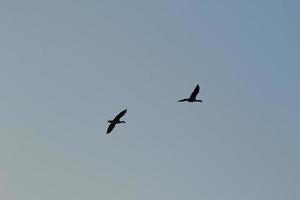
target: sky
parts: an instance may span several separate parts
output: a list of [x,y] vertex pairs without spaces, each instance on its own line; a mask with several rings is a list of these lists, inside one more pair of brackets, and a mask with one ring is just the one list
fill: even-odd
[[[71,200],[94,199],[117,200],[151,200],[155,199],[174,200],[191,199],[214,200],[291,200],[300,199],[300,135],[300,106],[300,56],[300,2],[296,0],[185,0],[154,0],[150,1],[130,0],[88,0],[84,1],[58,0],[47,1],[27,0],[2,0],[0,6],[0,199],[11,200]],[[128,110],[123,118],[127,123],[116,126],[111,135],[106,135],[107,121],[124,109]],[[180,99],[188,96],[198,83],[201,88],[199,96],[203,103],[176,103]]]

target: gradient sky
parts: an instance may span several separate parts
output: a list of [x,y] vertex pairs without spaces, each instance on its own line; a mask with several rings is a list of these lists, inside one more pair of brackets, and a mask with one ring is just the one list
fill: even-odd
[[[60,0],[43,1],[37,0],[2,0],[0,7],[0,199],[7,200],[103,200],[178,200],[189,199],[212,200],[300,200],[300,124],[300,20],[300,2],[296,0],[153,0],[149,1],[133,0],[96,0],[82,1]],[[123,119],[128,123],[117,126],[111,135],[106,135],[107,121],[125,108],[129,110]],[[201,87],[200,94],[203,104],[176,103],[178,99],[188,96],[198,82]]]

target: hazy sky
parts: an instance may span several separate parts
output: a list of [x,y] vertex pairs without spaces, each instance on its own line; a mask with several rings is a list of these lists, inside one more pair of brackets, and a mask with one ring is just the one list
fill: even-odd
[[[0,199],[5,200],[160,200],[181,200],[185,199],[214,200],[300,200],[300,105],[300,11],[300,0],[157,0],[146,1],[136,0],[91,0],[87,1],[55,0],[48,1],[34,0],[2,0],[0,6]],[[107,121],[126,107],[128,111],[123,119],[128,123],[118,125],[111,135],[106,135]],[[200,96],[204,103],[177,103],[178,99],[188,96],[199,82],[201,88]]]

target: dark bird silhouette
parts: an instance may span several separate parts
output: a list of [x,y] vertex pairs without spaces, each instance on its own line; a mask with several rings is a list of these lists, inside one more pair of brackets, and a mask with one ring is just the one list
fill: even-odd
[[110,124],[107,130],[107,134],[108,134],[114,129],[115,125],[121,123],[125,123],[125,121],[120,121],[120,118],[125,115],[125,114],[127,111],[126,109],[124,110],[117,115],[113,120],[110,120],[108,121]]
[[184,101],[191,102],[202,102],[202,100],[197,100],[196,97],[198,94],[200,90],[200,88],[198,84],[192,93],[189,98],[187,98],[177,101],[180,102],[186,102]]

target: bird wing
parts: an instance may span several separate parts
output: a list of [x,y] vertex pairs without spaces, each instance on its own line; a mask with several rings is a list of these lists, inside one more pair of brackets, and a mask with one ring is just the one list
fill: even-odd
[[114,121],[119,121],[122,116],[124,116],[127,111],[126,109],[124,110],[117,115],[114,119]]
[[108,134],[112,131],[115,126],[115,123],[110,123],[110,124],[107,130],[107,134]]
[[185,99],[181,99],[181,100],[176,101],[178,102],[183,102],[187,100]]
[[195,99],[198,94],[200,90],[200,88],[198,84],[192,93],[190,97],[191,99]]

